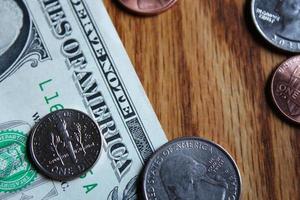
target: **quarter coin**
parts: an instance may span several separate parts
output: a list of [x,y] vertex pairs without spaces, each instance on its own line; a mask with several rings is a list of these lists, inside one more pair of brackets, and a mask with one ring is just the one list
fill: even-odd
[[158,14],[164,11],[165,11],[174,5],[177,1],[178,0],[119,0],[120,3],[126,8],[135,13],[143,15],[153,15]]
[[300,56],[296,56],[287,60],[280,65],[275,72],[272,79],[271,86],[271,91],[274,103],[284,116],[289,119],[296,123],[300,123]]
[[76,110],[68,109],[64,109],[49,114],[42,118],[32,131],[31,133],[29,142],[30,146],[30,153],[33,161],[41,172],[52,179],[65,181],[73,179],[81,175],[92,167],[97,160],[101,150],[102,142],[100,132],[96,123],[86,114]]
[[177,139],[166,144],[156,151],[154,155],[150,159],[145,168],[143,176],[143,193],[146,200],[160,199],[169,200],[178,199],[201,200],[213,200],[236,199],[240,199],[241,187],[241,178],[236,164],[230,155],[220,146],[210,141],[204,139],[193,137],[186,137]]
[[300,1],[296,0],[252,0],[252,16],[255,24],[262,36],[269,42],[273,45],[283,50],[291,52],[300,52]]

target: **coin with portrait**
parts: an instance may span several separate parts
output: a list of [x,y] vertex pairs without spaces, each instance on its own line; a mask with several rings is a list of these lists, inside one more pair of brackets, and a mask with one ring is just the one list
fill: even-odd
[[281,49],[292,52],[300,52],[300,0],[252,0],[252,14],[255,24],[259,31],[265,39],[275,46]]
[[204,139],[193,137],[186,137],[177,139],[168,143],[159,149],[148,162],[145,168],[143,178],[143,192],[146,200],[156,199],[173,200],[215,200],[236,199],[240,199],[241,183],[241,178],[237,166],[229,154],[220,146],[210,141]]

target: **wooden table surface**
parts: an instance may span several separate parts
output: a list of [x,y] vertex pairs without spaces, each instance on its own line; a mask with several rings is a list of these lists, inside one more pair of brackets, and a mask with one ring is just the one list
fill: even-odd
[[252,23],[250,15],[250,2],[243,0],[180,0],[173,8],[162,14],[154,17],[140,17],[132,15],[123,10],[114,0],[104,0],[105,4],[150,100],[169,139],[173,139],[182,136],[200,136],[211,140],[223,146],[235,159],[239,167],[242,178],[242,199],[257,200],[300,200],[300,126],[295,126],[281,119],[279,114],[275,113],[268,95],[268,80],[276,66],[291,55],[281,53],[271,48],[261,39]]

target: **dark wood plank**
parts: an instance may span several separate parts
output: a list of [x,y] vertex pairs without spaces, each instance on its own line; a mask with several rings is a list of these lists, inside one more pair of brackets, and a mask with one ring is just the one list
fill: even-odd
[[284,121],[274,112],[267,94],[269,77],[278,64],[290,55],[281,54],[271,48],[259,37],[250,19],[249,1],[235,0],[182,0],[170,10],[158,16],[152,17],[139,17],[127,13],[111,0],[104,0],[108,10],[148,95],[153,106],[169,139],[178,137],[195,135],[212,140],[220,144],[230,152],[237,162],[243,179],[243,190],[242,199],[268,199],[272,200],[287,199],[300,200],[300,176],[299,172],[300,160],[300,129]]

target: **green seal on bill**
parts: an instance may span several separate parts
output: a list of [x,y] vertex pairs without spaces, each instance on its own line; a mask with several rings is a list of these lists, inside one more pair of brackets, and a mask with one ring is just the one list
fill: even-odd
[[37,175],[37,173],[32,167],[28,159],[26,147],[27,137],[25,134],[19,131],[11,130],[7,130],[3,131],[0,131],[0,192],[15,192],[24,188],[30,184],[34,180]]

